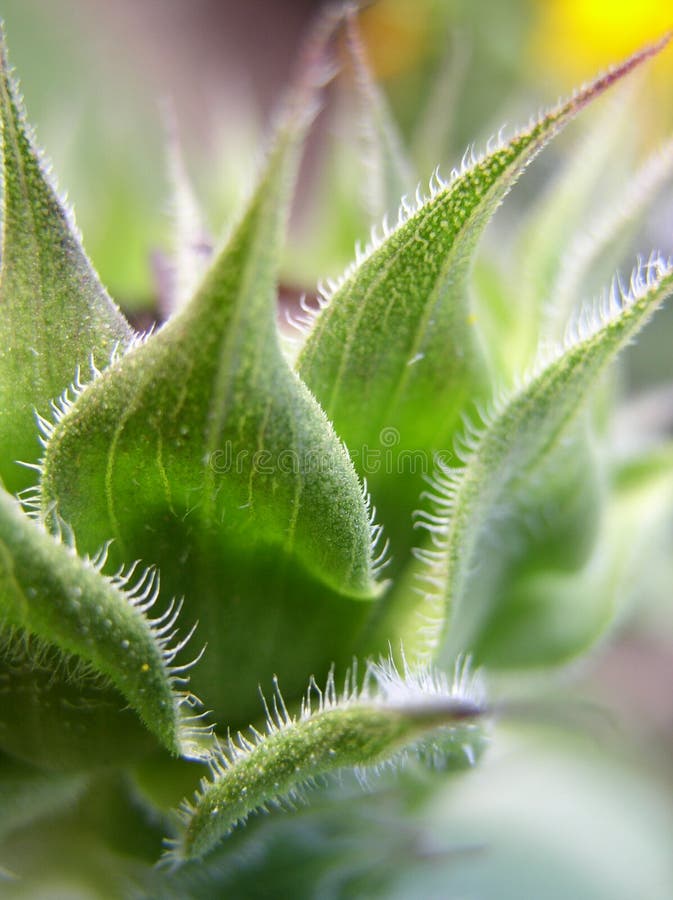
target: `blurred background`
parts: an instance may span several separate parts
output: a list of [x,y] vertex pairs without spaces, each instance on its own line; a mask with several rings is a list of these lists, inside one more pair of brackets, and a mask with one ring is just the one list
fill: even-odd
[[[250,182],[261,139],[293,65],[300,37],[319,4],[316,0],[249,0],[245,4],[223,0],[118,0],[114,4],[101,0],[3,0],[2,12],[30,117],[74,206],[89,251],[110,291],[128,308],[151,307],[157,298],[151,255],[167,241],[169,188],[165,158],[165,106],[173,107],[189,169],[214,231],[220,233]],[[425,181],[436,164],[448,171],[471,141],[479,145],[505,122],[514,127],[600,69],[663,33],[672,21],[666,5],[656,0],[506,0],[378,0],[362,14],[362,27],[372,68],[385,89],[404,135],[415,143],[420,173]],[[639,130],[649,143],[664,136],[671,121],[672,54],[655,64],[648,91],[643,93]],[[304,264],[307,276],[325,275],[325,263],[335,272],[350,254],[358,223],[350,221],[341,244],[323,248],[325,258]],[[339,137],[333,108],[324,113],[334,141]],[[552,169],[553,159],[539,164]]]
[[[171,200],[166,147],[166,108],[171,107],[188,169],[211,233],[219,236],[236,215],[262,152],[269,118],[291,71],[302,32],[319,4],[310,0],[142,0],[2,0],[2,15],[31,121],[72,203],[90,255],[114,298],[142,324],[153,320],[161,303],[163,262],[171,242]],[[525,729],[503,725],[481,769],[438,794],[423,827],[437,846],[423,849],[384,896],[504,898],[672,898],[673,882],[673,566],[664,553],[659,570],[643,572],[635,601],[623,615],[617,631],[584,662],[539,677],[542,706]],[[479,147],[506,122],[513,128],[584,80],[673,26],[673,10],[661,0],[380,0],[364,10],[361,24],[368,55],[424,182],[438,163],[446,176],[471,141]],[[355,239],[367,238],[370,216],[354,137],[352,88],[347,77],[333,86],[309,147],[285,259],[283,281],[287,292],[313,291],[317,278],[337,274],[351,257]],[[613,171],[616,182],[673,134],[673,50],[651,67],[629,103]],[[628,355],[628,393],[645,392],[639,415],[652,413],[670,439],[673,416],[673,310],[667,311]],[[501,234],[540,201],[571,148],[586,138],[584,117],[536,162],[498,216]],[[666,185],[630,237],[624,259],[653,247],[673,253],[673,191]],[[565,702],[578,697],[603,711],[586,718]],[[486,237],[484,253],[502,254],[503,246]],[[395,868],[383,849],[372,865]],[[661,536],[672,547],[670,530]]]

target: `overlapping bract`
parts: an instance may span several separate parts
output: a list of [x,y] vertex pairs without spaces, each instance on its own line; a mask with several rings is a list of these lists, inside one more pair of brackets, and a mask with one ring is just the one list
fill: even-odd
[[[636,270],[629,292],[610,292],[603,304],[585,307],[565,339],[539,354],[535,368],[504,393],[497,390],[488,338],[470,304],[470,276],[479,239],[502,199],[535,155],[579,110],[664,45],[646,48],[478,159],[468,157],[447,183],[435,172],[429,196],[402,202],[398,223],[373,241],[302,323],[307,332],[294,368],[281,350],[274,300],[284,225],[302,141],[330,66],[329,41],[347,19],[382,166],[378,202],[389,204],[389,186],[407,177],[383,108],[368,79],[349,7],[324,18],[312,40],[248,206],[193,294],[154,335],[136,336],[100,285],[27,133],[15,88],[3,59],[0,105],[3,135],[3,255],[0,273],[0,474],[8,490],[0,491],[0,685],[12,698],[0,715],[0,749],[39,766],[48,764],[33,745],[53,742],[61,703],[69,731],[58,745],[55,766],[80,770],[102,741],[109,751],[100,764],[121,765],[162,748],[185,758],[206,754],[212,719],[201,720],[186,673],[220,729],[243,726],[257,714],[257,686],[279,674],[290,704],[302,697],[308,677],[328,678],[326,699],[295,717],[281,701],[266,734],[243,738],[213,759],[213,780],[186,808],[178,856],[200,856],[250,812],[282,798],[304,780],[341,768],[377,764],[425,732],[441,731],[488,709],[448,690],[441,674],[426,677],[416,663],[367,669],[378,690],[370,693],[355,682],[337,700],[331,668],[405,643],[409,657],[430,653],[446,669],[466,650],[507,665],[558,661],[584,648],[609,622],[611,581],[596,563],[596,534],[615,550],[624,535],[586,516],[597,469],[586,436],[597,379],[673,290],[672,264],[656,256]],[[572,591],[588,586],[598,595],[585,620],[565,630],[557,624]],[[399,467],[404,454],[417,453],[431,463],[435,453],[456,454],[453,465],[437,463],[429,492],[419,472]],[[182,658],[191,633],[178,634],[178,616],[198,620],[208,647],[192,664]],[[536,601],[535,592],[548,593],[517,643],[507,626],[508,611]],[[552,506],[557,515],[512,542],[498,539],[522,520]],[[367,473],[363,452],[379,445],[385,429],[396,437],[382,468]],[[392,585],[380,581],[387,545],[365,486],[365,474],[393,547]],[[534,326],[525,321],[522,357],[548,323],[536,285]],[[649,482],[643,488],[608,497],[605,506],[647,499]],[[159,566],[166,595],[180,597],[155,615],[159,575],[146,565]],[[476,430],[464,422],[476,402],[493,407]],[[583,521],[579,546],[551,547]],[[53,796],[76,794],[80,783],[64,780]],[[389,689],[420,688],[400,704]],[[17,456],[36,478],[18,476]],[[22,510],[11,494],[26,486]],[[662,179],[671,165],[666,157],[655,175]],[[41,459],[32,410],[41,426]],[[32,709],[22,726],[20,702]]]

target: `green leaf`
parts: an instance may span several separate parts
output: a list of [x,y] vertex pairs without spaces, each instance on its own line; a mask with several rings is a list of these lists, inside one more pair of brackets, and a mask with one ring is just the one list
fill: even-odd
[[[248,209],[191,303],[159,332],[127,355],[86,388],[59,420],[49,438],[43,469],[43,509],[57,501],[61,514],[79,530],[78,521],[87,516],[89,504],[98,495],[104,502],[96,504],[94,530],[115,538],[126,552],[134,521],[155,504],[174,515],[194,514],[206,530],[227,531],[249,543],[254,522],[255,539],[294,551],[315,574],[357,596],[374,591],[370,553],[370,529],[362,491],[345,452],[315,401],[288,367],[280,351],[275,320],[274,284],[288,195],[306,115],[297,102],[282,130]],[[143,485],[137,485],[139,470],[145,468]],[[73,473],[75,467],[83,470],[81,483]]]
[[2,126],[3,226],[0,283],[0,476],[12,492],[24,487],[31,481],[28,472],[14,461],[36,463],[40,452],[34,421],[34,410],[46,412],[50,404],[71,382],[78,366],[87,365],[91,359],[100,367],[107,362],[115,347],[128,345],[133,332],[100,283],[83,250],[72,217],[53,186],[46,164],[41,159],[26,124],[18,91],[9,71],[3,44],[0,80],[0,118]]
[[[134,578],[136,565],[111,577],[102,576],[100,569],[105,560],[106,547],[94,560],[78,557],[74,548],[53,537],[21,511],[17,502],[4,491],[0,491],[0,618],[5,634],[31,635],[56,648],[64,655],[72,655],[89,664],[93,673],[101,676],[120,691],[150,731],[174,754],[199,755],[199,729],[182,709],[192,701],[192,695],[181,689],[185,667],[173,662],[186,641],[177,642],[175,625],[181,604],[171,603],[166,611],[152,620],[146,614],[157,600],[159,585],[157,572],[149,568]],[[11,692],[16,686],[11,667],[5,690]],[[29,688],[35,689],[33,676],[27,678]]]
[[324,300],[298,361],[297,369],[321,402],[351,451],[375,440],[384,425],[401,429],[403,445],[441,447],[469,390],[480,380],[481,370],[466,289],[471,259],[478,239],[497,206],[525,167],[550,139],[588,103],[664,45],[660,43],[637,54],[549,112],[538,121],[480,160],[466,163],[447,186],[440,180],[433,181],[431,196],[420,201],[416,210],[403,203],[399,224],[379,242],[375,240]]
[[[431,468],[433,453],[448,450],[460,415],[467,405],[485,396],[486,371],[474,318],[469,305],[468,281],[472,259],[479,238],[498,205],[522,171],[547,142],[589,102],[663,46],[663,42],[632,57],[481,159],[467,160],[447,185],[437,177],[431,184],[431,195],[410,208],[404,201],[397,226],[372,243],[320,303],[320,309],[299,356],[296,368],[322,405],[367,477],[373,494],[390,529],[393,556],[404,558],[410,539],[408,521],[420,491],[418,464]],[[378,468],[368,466],[367,453],[375,451]]]
[[549,571],[523,572],[508,585],[491,619],[481,631],[475,653],[479,659],[490,666],[527,665],[545,665],[562,662],[586,649],[610,626],[624,618],[634,603],[641,603],[648,592],[648,573],[654,567],[657,553],[670,554],[670,541],[663,540],[673,507],[673,449],[670,445],[620,465],[613,477],[613,490],[600,521],[600,531],[595,550],[583,567],[577,572]]
[[[378,594],[369,507],[348,454],[313,397],[289,366],[280,348],[276,322],[275,282],[288,198],[300,143],[325,74],[325,52],[313,43],[298,87],[290,99],[263,174],[244,215],[213,264],[195,297],[158,332],[113,364],[68,406],[48,438],[43,465],[42,507],[45,512],[55,503],[87,552],[110,536],[116,540],[111,552],[121,563],[139,556],[160,564],[162,576],[175,594],[186,594],[189,611],[200,620],[212,646],[194,683],[221,716],[249,715],[260,676],[290,666],[296,673],[327,665],[336,654],[353,653],[352,640],[369,605],[360,602]],[[344,633],[347,650],[338,649]]]
[[[464,469],[438,468],[431,492],[426,496],[432,507],[419,512],[417,524],[431,535],[433,547],[417,551],[425,566],[428,588],[423,612],[436,623],[433,638],[436,652],[442,660],[474,644],[490,610],[482,604],[470,604],[470,574],[478,567],[481,555],[490,553],[488,535],[494,524],[507,518],[509,498],[535,476],[556,449],[605,368],[650,318],[659,305],[673,292],[673,267],[657,258],[635,272],[628,296],[613,290],[598,307],[586,309],[564,343],[549,358],[541,357],[534,371],[511,396],[501,399],[482,430],[472,434],[467,441]],[[499,601],[497,591],[491,602]]]
[[444,676],[427,669],[412,671],[406,665],[401,675],[391,660],[368,666],[362,689],[358,689],[356,677],[348,675],[342,696],[338,695],[331,672],[324,691],[312,680],[298,717],[289,714],[276,683],[271,711],[265,701],[267,716],[265,736],[253,728],[249,739],[239,733],[235,742],[231,737],[213,765],[213,780],[204,780],[193,801],[183,805],[184,831],[175,843],[169,857],[179,860],[201,857],[251,813],[298,795],[304,786],[325,775],[347,767],[365,768],[377,765],[430,733],[438,733],[433,750],[441,756],[442,731],[448,729],[449,740],[458,733],[468,760],[472,759],[474,721],[485,714],[480,688],[463,664],[458,664],[452,686]]

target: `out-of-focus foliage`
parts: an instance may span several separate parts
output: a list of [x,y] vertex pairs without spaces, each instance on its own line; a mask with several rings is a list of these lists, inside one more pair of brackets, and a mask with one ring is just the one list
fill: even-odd
[[[130,140],[104,99],[125,96],[134,73],[103,77],[93,41],[66,38],[91,72],[93,103],[78,121],[105,138],[104,199],[92,218],[93,254],[117,296],[149,304],[155,290],[167,322],[152,335],[135,334],[99,283],[25,124],[16,85],[5,67],[2,74],[3,255],[0,282],[6,332],[0,353],[0,701],[0,881],[7,897],[208,897],[212,896],[411,897],[667,897],[673,885],[668,700],[654,682],[619,684],[620,659],[666,671],[671,664],[670,559],[673,482],[671,388],[632,399],[615,360],[673,292],[673,261],[655,252],[610,284],[643,241],[669,248],[666,227],[641,227],[673,178],[673,144],[654,152],[641,137],[648,115],[634,83],[534,167],[529,187],[495,210],[537,154],[588,105],[666,45],[650,45],[518,130],[508,129],[416,191],[470,129],[487,135],[493,106],[516,93],[549,15],[590,36],[593,6],[478,3],[384,0],[361,15],[349,4],[319,18],[278,115],[259,176],[237,219],[230,212],[242,185],[231,174],[261,147],[249,114],[241,111],[226,136],[230,166],[203,214],[188,175],[200,128],[188,121],[184,154],[173,123],[166,169],[173,178],[173,241],[152,197],[163,177],[156,164],[136,181],[133,154],[148,155],[159,132],[143,87],[132,104],[140,119]],[[289,311],[298,333],[277,327],[277,301],[350,259],[350,243],[372,219],[377,226],[338,281],[328,280]],[[596,677],[569,689],[563,664],[602,644]],[[614,705],[614,681],[626,730],[615,739],[597,704]],[[26,35],[36,8],[7,2],[7,20]],[[54,122],[61,127],[71,72],[55,76]],[[640,381],[652,382],[658,363],[670,383],[670,354],[652,361],[646,342]],[[223,245],[214,249],[208,222],[215,210],[231,221]],[[65,31],[76,4],[41,21]],[[172,873],[153,868],[166,834]],[[95,194],[77,150],[71,158],[91,199]],[[633,656],[610,639],[630,626]],[[550,52],[544,79],[565,77]],[[142,263],[163,244],[153,278]],[[288,217],[292,239],[283,257],[282,238]]]

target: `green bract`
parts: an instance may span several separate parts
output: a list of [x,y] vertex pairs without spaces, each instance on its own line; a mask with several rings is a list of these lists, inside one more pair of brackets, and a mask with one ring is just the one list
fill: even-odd
[[34,409],[48,410],[49,405],[73,379],[76,366],[107,363],[114,348],[129,345],[133,331],[105,292],[84,253],[71,216],[57,194],[35,148],[25,122],[18,93],[12,81],[3,49],[0,101],[2,109],[3,212],[2,227],[2,262],[0,272],[0,301],[3,313],[0,321],[1,387],[0,474],[9,489],[16,490],[30,482],[28,476],[14,461],[35,462],[39,453],[34,437]]
[[[174,146],[179,235],[173,314],[151,334],[136,335],[98,281],[26,125],[17,89],[3,54],[0,93],[3,177],[0,356],[0,836],[17,835],[49,816],[62,815],[64,841],[87,832],[93,859],[126,851],[125,836],[142,848],[142,873],[124,872],[153,897],[168,887],[146,864],[160,855],[158,832],[168,833],[172,864],[203,858],[257,811],[291,802],[317,780],[346,769],[363,775],[414,750],[453,772],[477,761],[490,708],[471,670],[548,666],[576,656],[605,632],[623,601],[620,588],[641,561],[629,533],[653,534],[672,507],[673,466],[670,448],[639,447],[626,461],[612,454],[606,437],[612,399],[602,375],[673,290],[673,265],[657,254],[638,264],[627,289],[615,284],[596,302],[583,289],[672,170],[670,145],[638,173],[621,204],[593,219],[593,242],[558,238],[586,212],[576,162],[528,222],[516,260],[526,281],[519,290],[474,256],[485,228],[527,165],[583,107],[665,45],[665,40],[638,53],[479,157],[468,154],[446,182],[435,171],[428,194],[402,200],[397,220],[380,228],[341,278],[301,305],[294,351],[288,351],[277,324],[277,286],[284,230],[301,149],[325,83],[334,75],[334,43],[344,28],[355,69],[364,139],[377,169],[370,185],[370,204],[382,215],[408,186],[413,168],[364,58],[350,5],[324,14],[309,40],[246,208],[203,272],[202,221]],[[0,878],[32,878],[20,862],[0,856]],[[259,691],[271,683],[274,695],[260,705]],[[211,774],[193,794],[206,762]],[[44,865],[60,855],[54,843]]]

